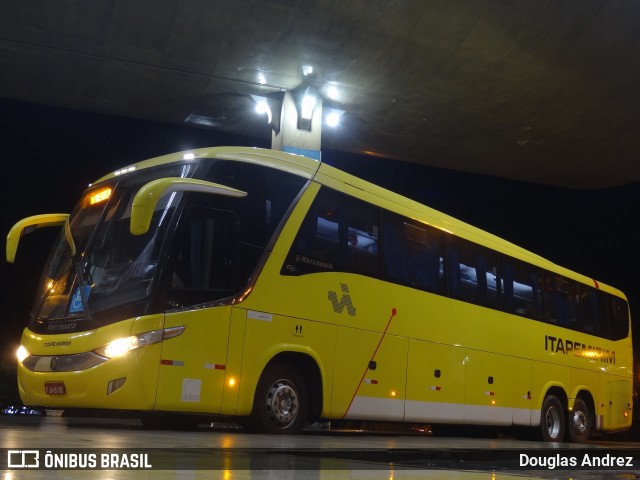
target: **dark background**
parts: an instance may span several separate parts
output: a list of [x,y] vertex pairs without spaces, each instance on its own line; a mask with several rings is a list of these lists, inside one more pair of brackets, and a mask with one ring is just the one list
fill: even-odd
[[[435,208],[504,238],[564,266],[622,290],[628,297],[635,327],[634,336],[637,383],[640,357],[638,350],[640,284],[637,279],[640,263],[637,247],[640,243],[640,233],[635,223],[640,187],[638,183],[602,190],[571,190],[420,166],[388,159],[352,155],[334,151],[323,151],[323,161]],[[257,132],[255,138],[237,136],[208,130],[142,121],[0,99],[0,148],[2,175],[0,229],[4,239],[13,223],[27,216],[42,213],[69,212],[88,184],[109,172],[138,161],[167,153],[194,148],[227,145],[270,147],[268,132]],[[0,405],[13,399],[15,362],[14,353],[28,316],[42,264],[57,233],[50,229],[43,229],[25,237],[21,241],[15,265],[8,264],[3,253],[0,259]]]

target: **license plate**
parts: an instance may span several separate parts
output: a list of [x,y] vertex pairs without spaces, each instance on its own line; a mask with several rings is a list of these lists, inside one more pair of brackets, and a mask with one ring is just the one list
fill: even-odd
[[59,381],[60,382],[45,382],[44,386],[45,388],[45,393],[49,395],[62,395],[66,394],[66,390],[65,386],[63,382]]

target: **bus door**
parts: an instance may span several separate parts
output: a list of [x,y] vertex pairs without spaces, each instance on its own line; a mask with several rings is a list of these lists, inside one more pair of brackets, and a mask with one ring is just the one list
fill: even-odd
[[231,306],[221,301],[234,295],[236,291],[238,220],[236,213],[210,208],[192,208],[178,235],[177,247],[173,251],[169,269],[169,283],[166,293],[165,331],[177,333],[176,337],[163,341],[155,409],[173,411],[219,413],[221,408],[226,366],[231,312]]

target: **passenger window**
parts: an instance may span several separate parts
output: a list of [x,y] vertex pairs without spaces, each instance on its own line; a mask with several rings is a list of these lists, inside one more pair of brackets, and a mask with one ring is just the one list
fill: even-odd
[[578,319],[580,292],[580,284],[557,274],[546,272],[544,283],[545,299],[545,318],[547,322],[556,324],[567,328],[578,329]]
[[380,213],[378,208],[355,199],[351,199],[348,203],[346,264],[348,271],[374,277],[380,276],[380,252],[379,247]]
[[498,278],[498,257],[497,253],[481,246],[452,236],[448,243],[446,262],[447,266],[449,294],[452,298],[493,308],[498,308],[499,303]]
[[327,271],[343,271],[375,277],[380,276],[380,255],[379,234],[380,214],[378,208],[342,193],[324,188],[318,194],[306,217],[283,267],[282,274],[289,275],[299,275]]
[[388,281],[439,294],[444,294],[446,290],[444,270],[444,234],[435,228],[393,213],[383,211],[384,267],[384,278]]
[[539,269],[526,263],[510,257],[503,256],[503,266],[502,266],[504,290],[503,299],[504,310],[510,313],[534,319],[542,319],[542,306],[541,273]]
[[603,336],[606,313],[606,301],[605,303],[604,293],[582,284],[580,298],[580,318],[578,324],[578,329],[586,333],[599,336]]
[[628,305],[624,300],[611,296],[608,298],[608,315],[610,330],[610,338],[613,340],[618,340],[626,338],[629,334],[629,322]]

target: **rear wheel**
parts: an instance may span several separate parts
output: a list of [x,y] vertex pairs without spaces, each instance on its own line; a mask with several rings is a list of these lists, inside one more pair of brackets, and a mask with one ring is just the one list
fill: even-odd
[[559,399],[554,395],[548,395],[545,399],[542,407],[540,427],[543,440],[547,442],[562,442],[565,434],[565,419],[563,406]]
[[591,413],[586,403],[581,398],[577,398],[574,403],[573,411],[569,413],[568,422],[568,428],[570,436],[572,442],[577,443],[585,443],[589,438],[592,426]]
[[308,406],[306,388],[305,384],[297,371],[288,365],[279,363],[268,366],[263,373],[258,383],[251,418],[251,422],[256,430],[268,433],[295,434],[302,432],[306,419]]

